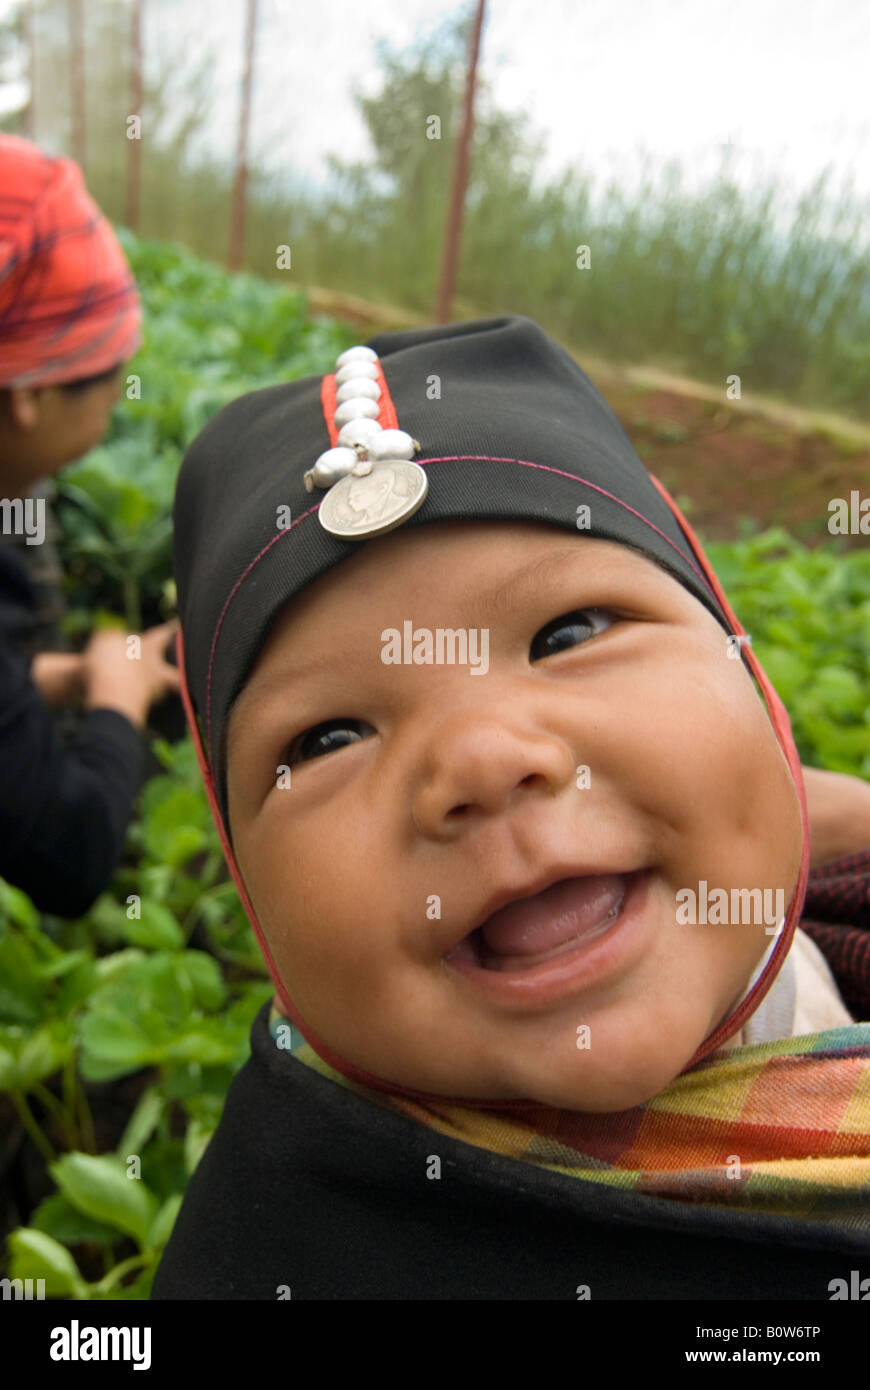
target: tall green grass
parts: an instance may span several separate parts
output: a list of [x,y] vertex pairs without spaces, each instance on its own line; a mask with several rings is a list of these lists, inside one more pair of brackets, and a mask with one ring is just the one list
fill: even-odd
[[[536,176],[545,144],[523,117],[496,109],[483,71],[481,78],[454,317],[521,311],[588,354],[667,367],[723,387],[728,376],[739,375],[744,392],[774,394],[808,407],[824,406],[870,419],[870,203],[845,186],[834,189],[832,165],[796,203],[788,183],[770,172],[749,189],[737,185],[727,155],[707,186],[689,188],[681,166],[647,159],[639,185],[633,188],[618,169],[602,189],[585,162],[581,145],[574,166],[549,181]],[[331,157],[323,192],[303,182],[289,157],[266,170],[253,152],[247,214],[246,268],[298,285],[315,284],[400,306],[422,321],[431,321],[442,249],[455,139],[462,104],[468,15],[454,17],[406,52],[380,50],[381,90],[356,100],[374,152],[367,162],[351,164]],[[165,56],[153,71],[145,111],[141,235],[179,241],[200,255],[223,262],[227,247],[231,170],[207,151],[217,112],[208,94],[211,59],[205,53]],[[93,0],[86,19],[88,183],[112,220],[123,221],[128,141],[120,137],[129,98],[123,61],[129,42],[124,8]],[[66,0],[42,0],[36,112],[56,146],[69,136]],[[277,247],[291,247],[291,271],[276,269]],[[577,269],[576,247],[590,247],[591,268]],[[431,114],[441,119],[441,139],[426,138]],[[606,145],[607,129],[583,136]],[[14,129],[15,115],[0,124]]]
[[[774,175],[749,192],[736,186],[725,168],[705,189],[688,191],[683,170],[650,168],[642,185],[630,194],[615,185],[599,191],[591,174],[578,168],[560,184],[536,186],[515,151],[514,169],[483,160],[469,191],[453,317],[522,312],[576,348],[620,362],[651,363],[718,385],[738,374],[743,391],[773,395],[809,408],[824,407],[870,419],[870,252],[867,248],[868,208],[847,190],[832,193],[830,168],[790,211],[791,191]],[[425,322],[432,320],[446,210],[447,168],[442,150],[382,190],[383,169],[363,168],[322,197],[300,187],[291,195],[266,180],[255,180],[248,207],[246,264],[258,273],[298,284],[315,284],[402,307]],[[177,237],[198,253],[221,261],[225,252],[228,203],[227,180],[217,169],[192,171],[186,198],[168,161],[153,154],[149,178],[160,181],[161,191],[144,199],[144,235]],[[119,183],[95,178],[95,191],[111,212]],[[277,247],[291,246],[292,270],[276,270]],[[577,269],[577,246],[589,246],[591,268]]]

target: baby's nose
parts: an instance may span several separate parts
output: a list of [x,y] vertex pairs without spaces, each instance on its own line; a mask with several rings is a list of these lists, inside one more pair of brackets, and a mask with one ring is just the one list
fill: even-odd
[[559,735],[525,728],[482,715],[478,717],[463,713],[438,723],[437,735],[424,758],[413,793],[413,819],[419,833],[436,838],[451,838],[473,822],[509,811],[517,801],[527,795],[552,796],[572,783],[575,770],[573,752]]

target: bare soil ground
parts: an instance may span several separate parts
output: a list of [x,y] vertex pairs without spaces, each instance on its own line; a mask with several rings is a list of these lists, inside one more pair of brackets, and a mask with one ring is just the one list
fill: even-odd
[[[678,378],[672,385],[617,373],[599,374],[584,364],[620,419],[645,463],[677,500],[690,499],[687,515],[695,528],[707,539],[734,539],[739,517],[753,517],[762,528],[780,524],[811,547],[828,538],[829,502],[838,496],[848,500],[853,489],[863,498],[870,498],[870,426],[847,419],[805,412],[761,399],[734,401],[709,388],[691,391]],[[853,535],[843,538],[849,547],[868,544],[867,536]]]

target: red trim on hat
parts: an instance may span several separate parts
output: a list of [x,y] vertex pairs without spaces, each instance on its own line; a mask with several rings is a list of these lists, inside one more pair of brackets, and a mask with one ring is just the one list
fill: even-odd
[[[809,867],[809,824],[801,766],[786,709],[763,670],[750,644],[744,644],[742,650],[750,669],[760,686],[777,738],[789,764],[798,794],[803,830],[802,854],[798,880],[783,927],[769,960],[757,982],[735,1011],[725,1019],[703,1043],[683,1070],[687,1071],[740,1029],[743,1023],[756,1009],[771,987],[791,946],[804,903]],[[708,582],[730,622],[736,635],[747,635],[734,614],[693,530],[673,499],[654,474],[650,474],[651,480],[672,511],[705,573]]]
[[296,1022],[296,1017],[291,1000],[287,998],[281,984],[278,968],[258,921],[238,867],[224,827],[213,777],[204,752],[198,726],[186,680],[183,634],[180,625],[176,637],[176,659],[180,677],[180,689],[185,713],[204,783],[212,815],[217,829],[223,852],[246,913],[253,928],[273,981],[276,985],[279,1002]]
[[379,422],[384,429],[396,429],[400,428],[395,408],[380,361],[375,362],[378,373],[378,383],[381,388],[380,409]]
[[[334,373],[324,376],[321,387],[321,399],[324,418],[332,447],[336,447],[339,433],[334,424],[334,417],[337,407],[337,388]],[[399,428],[395,407],[379,360],[374,362],[377,372],[377,382],[381,391],[378,420],[382,429],[395,429]]]
[[236,593],[255,566],[272,547],[285,535],[293,531],[298,524],[317,511],[320,505],[318,501],[305,512],[293,519],[288,527],[280,530],[268,541],[245,569],[234,585],[226,599],[216,625],[210,650],[206,684],[206,738],[210,747],[212,738],[212,678],[218,637],[227,611]]
[[334,424],[334,417],[337,406],[336,396],[338,392],[334,374],[330,374],[323,377],[321,385],[321,401],[324,418],[330,441],[331,447],[336,447],[338,432]]

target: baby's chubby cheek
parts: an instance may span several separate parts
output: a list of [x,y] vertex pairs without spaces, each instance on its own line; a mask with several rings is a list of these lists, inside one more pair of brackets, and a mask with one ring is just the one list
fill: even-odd
[[[669,922],[674,923],[679,893],[680,923],[662,943],[662,972],[699,1006],[695,1022],[710,1014],[697,1045],[726,1017],[745,989],[756,966],[775,936],[768,918],[776,911],[778,920],[786,913],[798,879],[802,846],[802,824],[796,787],[766,710],[743,663],[728,656],[721,631],[710,631],[711,659],[689,662],[667,708],[680,737],[671,743],[667,771],[669,788],[666,805],[659,799],[659,849],[662,874],[673,897],[669,905]],[[731,918],[735,890],[760,890],[764,922],[744,913],[729,921],[691,920],[691,903],[700,905],[705,890],[725,889]],[[657,796],[651,779],[647,791],[651,798]]]
[[395,897],[396,874],[388,862],[379,862],[351,837],[342,845],[295,823],[282,834],[280,816],[265,835],[251,829],[236,838],[236,858],[259,923],[282,979],[298,1010],[315,1025],[328,1029],[332,1020],[350,1021],[374,1007],[386,1007],[398,966],[406,964],[397,946],[398,926],[402,915]]
[[719,625],[711,618],[701,629],[673,634],[668,661],[658,667],[643,691],[648,720],[646,755],[637,757],[635,787],[638,799],[654,812],[662,864],[682,880],[694,873],[709,880],[714,865],[723,887],[785,887],[789,896],[797,880],[802,844],[802,828],[796,787],[766,709],[735,646],[729,645]]

